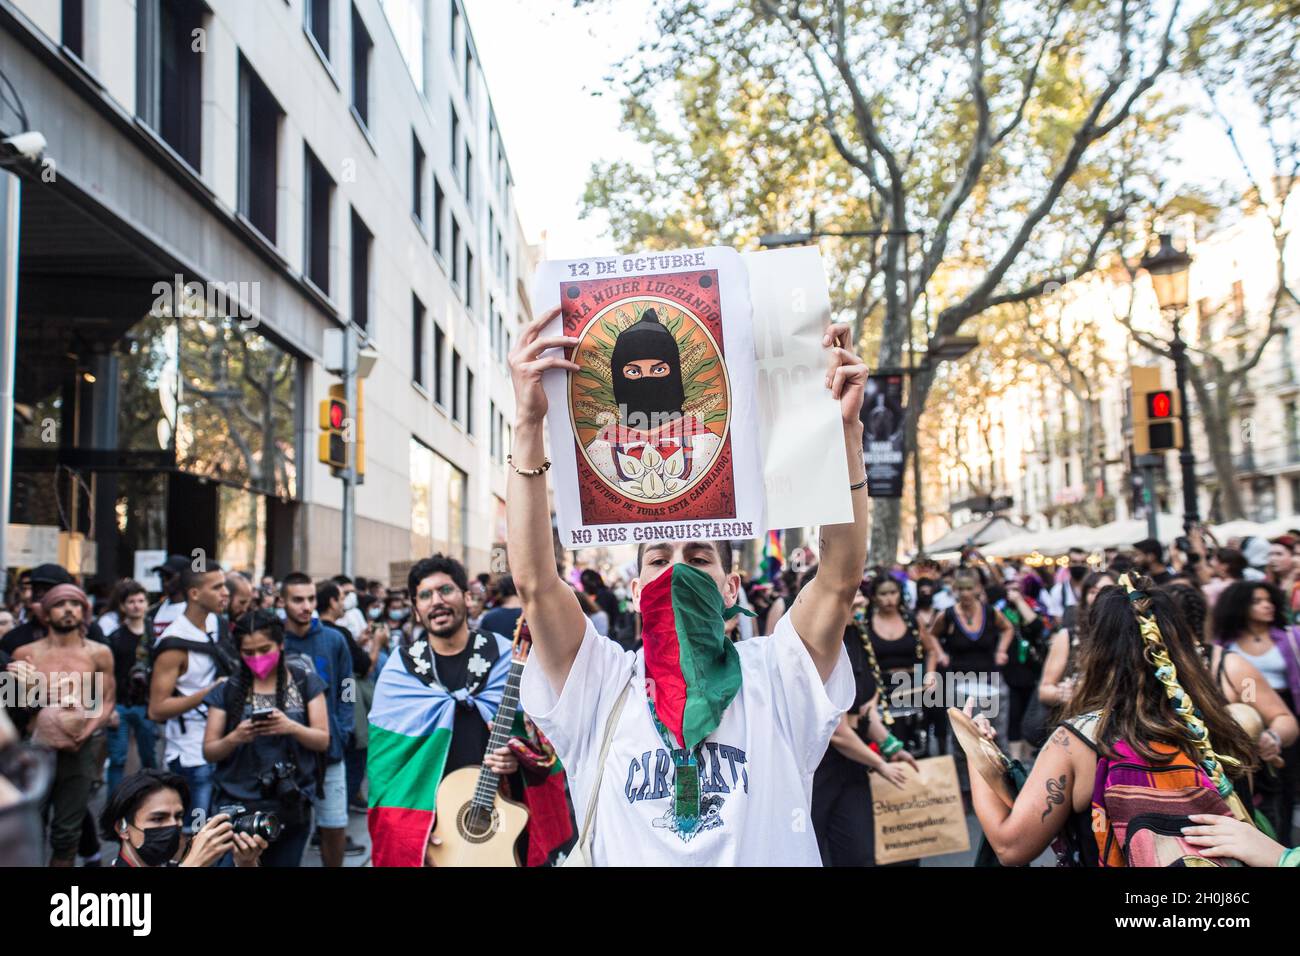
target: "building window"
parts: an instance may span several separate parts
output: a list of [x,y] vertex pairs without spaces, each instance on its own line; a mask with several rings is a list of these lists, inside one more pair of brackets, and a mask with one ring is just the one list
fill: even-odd
[[495,402],[491,400],[489,402],[489,442],[490,460],[495,464],[498,459],[498,451],[499,445],[498,440],[497,417]]
[[464,62],[463,87],[467,103],[472,102],[473,96],[473,74],[474,58],[467,42]]
[[1300,415],[1298,411],[1296,401],[1291,400],[1284,403],[1284,432],[1290,460],[1294,460],[1300,456]]
[[412,295],[412,362],[413,366],[412,375],[414,383],[423,387],[426,383],[425,360],[425,338],[426,310],[418,296]]
[[307,0],[305,5],[306,23],[307,30],[321,53],[326,60],[330,60],[330,0]]
[[369,284],[372,235],[354,209],[351,214],[351,260],[352,268],[351,277],[352,317],[357,326],[363,329],[368,327]]
[[382,9],[396,40],[413,82],[420,91],[425,91],[426,79],[424,64],[426,0],[382,0]]
[[444,369],[445,365],[445,335],[442,329],[435,323],[434,328],[434,353],[433,357],[434,365],[433,375],[434,391],[434,400],[439,405],[445,407]]
[[459,7],[456,0],[452,0],[450,14],[451,12],[450,33],[450,50],[453,60],[456,58],[460,15]]
[[473,178],[473,155],[468,145],[466,145],[465,154],[464,181],[464,192],[467,203],[473,212],[474,193],[473,190],[474,185]]
[[239,114],[239,212],[272,244],[276,242],[277,200],[278,140],[280,123],[284,114],[265,86],[244,60],[240,61]]
[[467,513],[467,475],[430,448],[412,437],[410,447],[411,526],[411,554],[413,558],[439,551],[463,560],[465,556]]
[[460,280],[459,262],[460,238],[461,233],[458,221],[453,214],[451,221],[451,247],[450,251],[451,263],[451,280],[453,284],[458,284]]
[[423,223],[423,185],[425,173],[425,154],[418,138],[413,132],[412,142],[412,212],[417,221]]
[[61,7],[61,41],[63,46],[80,59],[84,59],[84,5],[83,0],[62,0]]
[[475,399],[474,391],[475,377],[472,370],[466,369],[466,389],[465,400],[466,416],[465,418],[466,430],[469,435],[473,435],[475,431],[474,417]]
[[370,62],[373,43],[355,6],[352,9],[352,107],[364,126],[369,127],[369,103],[370,99],[369,84]]
[[461,422],[460,384],[461,376],[461,358],[459,352],[453,349],[452,353],[451,376],[451,416],[453,421]]
[[194,49],[194,31],[202,29],[202,8],[192,0],[139,0],[137,8],[137,111],[141,120],[152,129],[194,169],[199,169],[201,158],[202,53]]
[[450,105],[450,114],[451,118],[450,127],[450,165],[453,171],[458,171],[459,154],[460,124],[459,118],[454,103]]
[[466,252],[465,300],[467,310],[473,312],[476,304],[475,299],[476,274],[474,268],[474,255],[467,245]]
[[439,182],[435,175],[433,186],[434,194],[433,215],[433,249],[440,255],[444,255],[443,244],[443,224],[444,192]]
[[305,192],[305,253],[304,260],[307,278],[324,294],[330,295],[330,267],[331,213],[334,184],[323,166],[308,146],[304,146]]

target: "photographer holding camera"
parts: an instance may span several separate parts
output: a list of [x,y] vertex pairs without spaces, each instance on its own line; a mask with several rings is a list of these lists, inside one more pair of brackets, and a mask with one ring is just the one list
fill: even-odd
[[284,656],[284,628],[275,613],[258,609],[234,621],[233,634],[240,653],[240,668],[228,681],[212,690],[206,700],[209,710],[203,748],[205,758],[216,764],[213,806],[234,816],[236,829],[246,829],[264,836],[271,844],[261,857],[263,867],[298,867],[310,832],[312,797],[319,789],[323,772],[322,757],[330,742],[324,683],[305,662]]
[[110,865],[114,867],[211,867],[230,853],[236,867],[255,867],[269,842],[261,836],[239,831],[228,815],[216,814],[194,833],[184,854],[177,860],[183,837],[184,807],[189,798],[189,786],[183,777],[170,771],[148,768],[126,777],[110,795],[99,821],[103,838],[120,842],[119,854]]

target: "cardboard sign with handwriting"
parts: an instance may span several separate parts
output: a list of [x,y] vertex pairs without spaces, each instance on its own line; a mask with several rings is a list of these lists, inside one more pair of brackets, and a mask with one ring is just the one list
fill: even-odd
[[951,755],[918,760],[916,771],[906,765],[907,780],[901,788],[873,773],[870,778],[874,815],[876,864],[882,865],[946,854],[969,851],[970,844],[956,767]]

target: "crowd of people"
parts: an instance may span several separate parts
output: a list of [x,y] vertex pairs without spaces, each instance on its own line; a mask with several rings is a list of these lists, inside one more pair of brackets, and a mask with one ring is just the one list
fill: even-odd
[[[441,865],[458,834],[488,840],[474,813],[503,793],[529,809],[514,851],[526,865],[874,865],[873,786],[901,786],[921,759],[951,753],[988,848],[978,859],[1024,866],[1052,847],[1062,866],[1172,865],[1226,859],[1251,865],[1297,865],[1293,827],[1300,758],[1300,638],[1300,531],[1271,540],[1214,541],[1200,529],[1167,545],[1151,539],[1097,553],[1075,548],[1059,559],[989,560],[970,547],[956,560],[864,569],[868,526],[860,415],[866,371],[839,325],[827,331],[827,387],[841,414],[854,520],[820,529],[817,550],[801,549],[788,567],[745,573],[730,541],[647,541],[608,584],[597,568],[557,568],[544,466],[542,373],[574,364],[550,351],[573,340],[540,335],[551,314],[529,325],[510,355],[518,412],[507,499],[510,574],[472,576],[457,558],[438,554],[414,562],[402,584],[299,573],[258,577],[174,555],[157,568],[159,594],[130,579],[89,596],[63,567],[45,564],[16,576],[0,624],[0,672],[23,692],[0,706],[0,751],[9,727],[51,755],[53,777],[42,799],[46,847],[52,865],[295,867],[312,851],[331,868],[366,849],[348,834],[349,813],[366,814],[374,865]],[[1020,776],[1010,805],[954,744],[947,708],[962,708]],[[461,809],[439,805],[441,789],[467,768],[477,771],[473,798]]]
[[[44,564],[17,574],[0,615],[0,669],[17,688],[0,711],[20,733],[54,754],[54,773],[42,810],[51,865],[156,865],[181,859],[181,835],[188,837],[187,865],[299,866],[310,842],[328,867],[367,849],[347,834],[348,814],[366,814],[368,717],[377,679],[391,653],[413,644],[424,628],[412,617],[412,597],[419,585],[389,587],[377,579],[335,577],[317,581],[297,571],[278,580],[212,567],[175,554],[153,570],[162,589],[154,594],[133,578],[83,589],[63,566]],[[513,636],[522,611],[511,577],[481,573],[471,581],[455,561],[465,627]],[[603,634],[626,636],[633,627],[625,593],[616,597],[596,571],[589,569],[574,577],[574,592]],[[477,733],[465,733],[445,772],[482,761],[488,726],[480,719]],[[443,667],[442,679],[456,691],[473,682],[467,658]],[[275,816],[274,840],[236,826],[259,812]],[[99,683],[46,692],[58,675],[99,675]],[[105,805],[97,824],[92,808],[101,789]],[[509,755],[500,768],[514,772],[518,762]],[[105,855],[102,840],[118,846]]]

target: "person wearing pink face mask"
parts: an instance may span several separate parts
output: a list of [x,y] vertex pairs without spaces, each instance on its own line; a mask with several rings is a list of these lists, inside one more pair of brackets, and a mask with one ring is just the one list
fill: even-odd
[[298,867],[310,833],[312,797],[319,791],[323,773],[323,755],[330,743],[324,681],[299,657],[284,655],[284,628],[275,613],[259,609],[234,620],[232,633],[240,652],[240,666],[230,679],[212,690],[207,697],[208,715],[203,746],[204,758],[215,764],[213,807],[239,805],[249,810],[274,813],[284,829],[262,854],[261,865],[269,867]]

